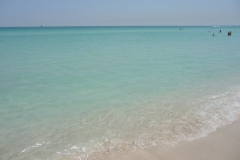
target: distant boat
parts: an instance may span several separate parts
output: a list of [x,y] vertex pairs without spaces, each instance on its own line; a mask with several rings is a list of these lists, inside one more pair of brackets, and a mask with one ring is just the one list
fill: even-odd
[[228,36],[231,36],[232,32],[230,30],[228,33]]
[[42,25],[41,26],[42,28]]

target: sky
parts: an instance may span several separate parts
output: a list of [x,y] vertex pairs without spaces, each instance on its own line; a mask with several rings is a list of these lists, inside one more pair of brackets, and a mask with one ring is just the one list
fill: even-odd
[[240,0],[0,0],[0,27],[34,26],[114,26],[140,26],[185,25],[240,25]]

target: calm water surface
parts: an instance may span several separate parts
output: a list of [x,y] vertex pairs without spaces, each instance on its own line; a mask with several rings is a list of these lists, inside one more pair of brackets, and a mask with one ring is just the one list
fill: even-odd
[[[60,27],[26,28],[0,28],[0,159],[99,159],[104,155],[110,155],[127,151],[132,151],[157,145],[171,145],[183,140],[192,140],[206,135],[222,125],[230,123],[237,118],[240,112],[240,27],[217,27],[207,26],[205,27]],[[227,31],[233,31],[232,36],[227,36]]]

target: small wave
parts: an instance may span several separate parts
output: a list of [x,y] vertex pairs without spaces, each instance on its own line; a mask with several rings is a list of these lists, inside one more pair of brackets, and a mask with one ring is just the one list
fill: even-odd
[[[111,128],[99,139],[94,140],[91,144],[85,144],[85,146],[78,145],[74,145],[67,149],[58,153],[59,156],[64,158],[69,157],[73,159],[80,159],[84,160],[91,159],[104,159],[109,156],[125,152],[134,151],[159,145],[174,145],[183,140],[189,141],[207,136],[211,132],[215,131],[217,128],[230,123],[238,118],[240,111],[240,92],[228,92],[228,93],[209,96],[191,104],[191,109],[180,116],[175,114],[171,111],[165,111],[160,106],[160,108],[155,105],[130,112],[127,116],[123,116],[121,120],[119,118],[119,129],[115,128],[115,131]],[[169,118],[162,121],[160,116],[164,116],[166,113]]]
[[38,148],[44,145],[44,144],[48,145],[52,142],[38,142],[40,143],[35,143],[35,144],[25,148],[19,153],[19,155],[23,153],[29,152],[29,151],[34,149],[37,148]]

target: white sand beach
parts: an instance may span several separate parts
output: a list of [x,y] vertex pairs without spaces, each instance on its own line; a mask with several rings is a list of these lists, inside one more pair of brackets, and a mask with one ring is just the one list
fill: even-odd
[[138,152],[118,155],[109,159],[114,160],[239,160],[240,158],[240,118],[231,124],[219,128],[214,132],[210,133],[207,137],[205,137],[191,141],[185,141],[181,142],[174,146],[166,146],[156,147],[149,149],[143,150]]

